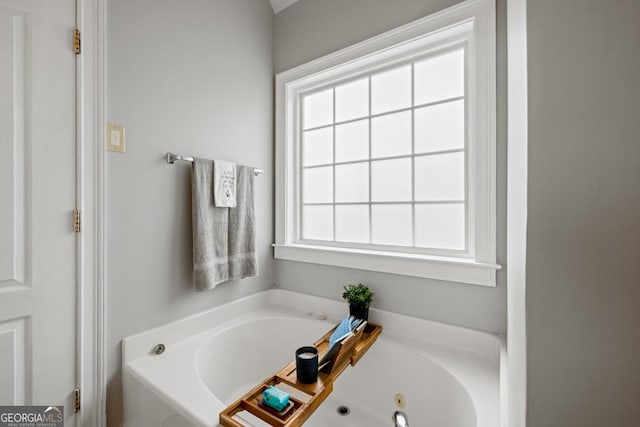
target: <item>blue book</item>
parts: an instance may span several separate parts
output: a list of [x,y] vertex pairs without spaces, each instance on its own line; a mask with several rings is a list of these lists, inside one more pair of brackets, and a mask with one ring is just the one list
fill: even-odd
[[340,342],[345,339],[348,335],[352,333],[351,324],[351,320],[350,316],[346,316],[336,328],[332,334],[330,338],[329,347],[333,347],[335,344]]
[[354,318],[354,317],[347,315],[336,328],[330,337],[329,344],[329,349],[319,362],[319,367],[321,367],[333,358],[337,351],[341,342],[349,336],[352,335],[355,329],[362,324],[363,320]]

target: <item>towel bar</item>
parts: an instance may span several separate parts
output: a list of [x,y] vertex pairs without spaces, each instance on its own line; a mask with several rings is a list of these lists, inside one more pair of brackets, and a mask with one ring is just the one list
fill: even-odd
[[[182,156],[184,155],[168,152],[166,154],[167,163],[172,164],[176,161],[180,161],[193,162],[195,158],[188,156]],[[261,169],[254,168],[254,172],[255,176],[257,176],[261,175],[265,172]]]

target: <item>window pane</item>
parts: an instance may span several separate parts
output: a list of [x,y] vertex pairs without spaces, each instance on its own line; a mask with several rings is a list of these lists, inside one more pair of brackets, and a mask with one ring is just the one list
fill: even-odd
[[303,216],[302,221],[303,225],[302,230],[302,239],[323,240],[333,240],[333,206],[303,206]]
[[369,200],[369,165],[367,161],[363,163],[349,164],[336,166],[336,183],[335,187],[336,195],[336,202],[365,202]]
[[416,153],[420,153],[454,149],[460,149],[464,148],[465,137],[464,100],[457,101],[425,107],[415,110],[415,149]]
[[411,111],[407,111],[398,113],[372,118],[372,156],[373,158],[403,155],[411,153]]
[[465,187],[464,156],[463,152],[451,153],[417,157],[415,159],[415,196],[417,201],[465,200]]
[[429,58],[415,64],[414,72],[415,86],[415,95],[414,99],[415,105],[419,105],[460,96],[464,96],[464,50],[461,49],[435,57]]
[[329,203],[333,201],[333,166],[323,167],[305,169],[303,171],[303,203]]
[[358,121],[336,126],[335,130],[336,132],[336,162],[341,162],[368,159],[369,155],[369,120]]
[[316,130],[303,132],[303,166],[308,166],[322,164],[328,164],[333,163],[333,127],[329,127]]
[[376,114],[408,107],[411,105],[411,66],[407,65],[402,67],[371,76],[372,93],[372,114]]
[[416,221],[415,229],[416,247],[465,250],[465,206],[462,202],[457,204],[420,204],[416,205],[415,221]]
[[336,122],[344,121],[366,116],[369,114],[369,87],[368,78],[367,78],[335,87],[336,105]]
[[330,124],[333,122],[333,90],[329,89],[321,92],[304,97],[303,102],[303,129],[307,129]]
[[372,201],[411,201],[411,158],[404,159],[399,159],[378,161],[372,162]]
[[369,243],[369,205],[341,205],[336,207],[335,213],[336,217],[335,225],[336,227],[336,241],[364,243]]
[[412,232],[411,205],[405,204],[400,205],[372,205],[372,243],[377,244],[401,246],[411,246],[412,242]]

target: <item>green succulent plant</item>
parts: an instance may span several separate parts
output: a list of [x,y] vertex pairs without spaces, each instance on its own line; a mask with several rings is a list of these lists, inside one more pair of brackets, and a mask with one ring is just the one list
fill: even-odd
[[375,295],[376,294],[372,291],[365,285],[361,283],[356,284],[349,284],[344,287],[344,291],[342,296],[350,305],[363,307],[368,308],[371,304]]

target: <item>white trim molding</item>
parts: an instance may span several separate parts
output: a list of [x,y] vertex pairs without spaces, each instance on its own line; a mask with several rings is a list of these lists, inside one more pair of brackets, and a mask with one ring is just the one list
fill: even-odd
[[[480,263],[472,260],[450,257],[367,250],[322,246],[290,244],[288,245],[274,245],[275,257],[279,259],[320,264],[403,275],[487,286],[492,286],[494,279],[495,271],[501,267],[495,264]],[[429,269],[424,269],[427,264]]]
[[527,401],[527,350],[526,317],[526,287],[528,162],[528,84],[527,61],[527,0],[507,0],[507,23],[508,57],[507,68],[508,90],[508,139],[507,234],[507,257],[509,264],[507,272],[507,340],[506,401],[501,404],[504,409],[504,426],[517,427],[526,427]]
[[[496,272],[500,267],[496,262],[496,113],[495,2],[491,0],[467,0],[457,5],[277,75],[276,80],[276,229],[275,258],[353,268],[486,286],[496,286]],[[377,247],[373,245],[349,245],[332,242],[301,240],[300,185],[300,158],[301,98],[306,94],[390,67],[414,61],[460,47],[465,49],[467,135],[466,140],[466,246],[465,251],[425,250]]]
[[77,55],[79,82],[78,134],[80,139],[78,154],[78,204],[82,217],[82,229],[77,237],[79,241],[78,264],[79,271],[78,308],[79,322],[77,357],[79,363],[77,384],[81,394],[81,407],[77,425],[102,427],[106,425],[105,318],[105,240],[105,196],[104,130],[106,63],[106,0],[77,0],[77,26],[81,34],[81,53]]
[[95,404],[96,426],[103,427],[107,425],[107,349],[106,312],[107,299],[106,288],[107,278],[106,274],[107,262],[107,226],[106,215],[107,201],[106,197],[107,173],[105,150],[105,141],[107,105],[107,0],[93,0],[97,3],[96,21],[97,19],[96,36],[96,113],[97,118],[95,147],[96,181],[95,186],[96,212],[95,216],[96,232],[96,277],[95,317],[96,319],[94,344],[96,348],[96,388]]

